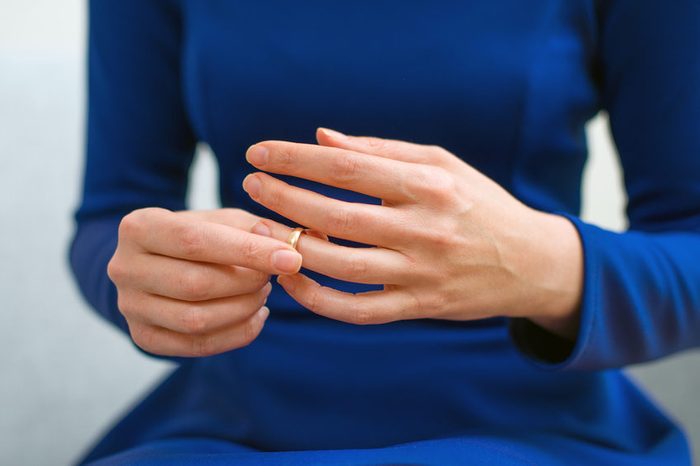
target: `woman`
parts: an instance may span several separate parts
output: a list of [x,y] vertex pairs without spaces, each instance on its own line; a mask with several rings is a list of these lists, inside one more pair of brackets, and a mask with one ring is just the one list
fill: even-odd
[[[70,257],[80,288],[96,310],[129,335],[142,351],[180,362],[174,373],[123,419],[82,460],[102,464],[597,464],[632,465],[689,464],[684,434],[617,369],[626,365],[658,358],[700,342],[700,87],[700,6],[695,2],[607,1],[329,2],[120,1],[94,0],[90,3],[88,143],[84,191]],[[580,178],[586,155],[584,124],[601,109],[607,110],[625,172],[630,230],[618,235],[578,219]],[[197,141],[210,144],[219,162],[222,209],[204,212],[184,210],[188,170]],[[310,228],[296,243],[288,240],[295,227]],[[364,137],[342,135],[319,125]]]

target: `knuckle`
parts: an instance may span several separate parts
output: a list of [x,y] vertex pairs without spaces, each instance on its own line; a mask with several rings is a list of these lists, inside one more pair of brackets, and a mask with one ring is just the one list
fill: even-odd
[[424,307],[421,299],[417,295],[417,294],[409,291],[408,296],[410,303],[404,310],[404,316],[412,316],[423,315]]
[[443,310],[448,306],[449,300],[446,294],[442,293],[435,293],[432,300],[432,307],[434,311],[439,312]]
[[411,225],[407,231],[407,235],[411,237],[412,239],[421,243],[427,243],[430,247],[439,251],[450,251],[454,252],[455,242],[458,234],[454,227],[448,222],[437,222],[429,228],[424,228],[421,224]]
[[359,325],[366,325],[374,323],[374,313],[368,309],[362,306],[356,306],[353,312],[353,323]]
[[219,210],[224,218],[230,219],[231,222],[236,223],[242,219],[247,219],[253,217],[253,214],[248,212],[243,209],[235,207],[227,207]]
[[434,144],[430,144],[426,146],[428,149],[432,159],[436,161],[443,160],[452,154],[443,147],[439,145]]
[[118,254],[115,254],[108,263],[107,268],[107,274],[110,279],[115,283],[120,282],[126,277],[127,273],[127,269],[122,262]]
[[441,244],[443,243],[449,246],[453,247],[458,243],[463,242],[464,232],[464,226],[460,222],[459,218],[455,216],[446,217],[442,222],[437,222],[437,232],[441,235],[437,238]]
[[119,232],[125,234],[130,232],[138,228],[142,221],[143,213],[144,209],[138,209],[129,213],[122,217],[119,226]]
[[353,223],[353,217],[349,211],[345,208],[337,208],[329,211],[326,219],[326,223],[325,227],[328,232],[345,232],[349,231]]
[[135,325],[130,328],[131,338],[135,344],[145,351],[152,353],[157,353],[157,335],[154,328],[146,325]]
[[453,248],[454,244],[454,236],[445,230],[438,230],[428,233],[428,241],[435,247],[441,249],[449,250]]
[[439,203],[445,203],[451,201],[456,191],[455,181],[451,174],[440,168],[431,168],[417,171],[416,175],[412,179],[411,191],[415,193],[417,197],[436,201]]
[[420,307],[420,312],[424,314],[434,315],[438,315],[448,306],[449,302],[447,295],[439,291],[434,292],[430,293],[421,300],[418,300]]
[[204,248],[205,243],[203,234],[200,228],[195,224],[188,223],[177,228],[179,228],[176,234],[179,250],[187,257],[197,256]]
[[366,275],[368,268],[366,260],[362,257],[355,255],[351,255],[347,257],[346,270],[349,276],[354,279],[362,277]]
[[315,286],[309,290],[308,293],[303,300],[305,304],[308,309],[314,311],[320,311],[322,304],[321,286]]
[[209,286],[209,281],[205,275],[202,272],[195,268],[190,268],[184,275],[181,281],[180,285],[183,295],[191,300],[196,301],[204,300],[208,296]]
[[124,316],[128,320],[129,316],[133,315],[137,312],[137,307],[133,298],[127,293],[122,292],[118,292],[117,301],[117,306],[119,310]]
[[[255,237],[246,237],[242,242],[240,246],[240,252],[241,256],[251,262],[257,262],[264,253],[264,248]],[[256,275],[256,279],[258,278]]]
[[375,137],[367,136],[369,137],[365,137],[365,141],[367,145],[373,149],[377,150],[381,150],[386,148],[388,144],[388,141],[384,139]]
[[191,337],[191,352],[192,356],[199,357],[205,357],[213,355],[217,353],[216,345],[214,340],[211,336],[205,335],[196,335]]
[[203,335],[209,328],[209,320],[207,315],[201,307],[197,306],[189,306],[182,312],[181,321],[182,327],[185,329],[186,333],[193,335]]
[[333,181],[341,183],[352,181],[356,179],[359,169],[359,159],[347,153],[341,153],[332,159],[331,170],[330,175]]
[[165,210],[160,208],[150,207],[144,208],[136,209],[125,215],[120,221],[118,229],[119,237],[130,237],[137,236],[142,230],[150,217]]
[[218,210],[217,215],[220,215],[222,219],[226,219],[226,223],[225,221],[224,224],[234,225],[238,225],[251,223],[257,221],[259,217],[238,207],[224,207]]

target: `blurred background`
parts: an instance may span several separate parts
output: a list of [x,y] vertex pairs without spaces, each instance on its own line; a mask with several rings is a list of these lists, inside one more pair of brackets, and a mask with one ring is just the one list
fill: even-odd
[[[57,465],[71,463],[112,422],[170,370],[169,364],[147,358],[136,351],[128,341],[90,311],[74,287],[67,264],[67,247],[73,228],[71,214],[78,200],[82,169],[82,139],[85,92],[84,86],[85,2],[78,0],[0,0],[0,303],[0,465]],[[685,427],[693,445],[697,462],[700,458],[700,357],[697,352],[687,352],[659,362],[638,366],[629,370],[660,405]],[[585,173],[584,219],[615,230],[624,229],[624,195],[621,188],[621,175],[607,131],[607,121],[601,115],[589,125],[591,158]],[[215,167],[211,156],[203,146],[192,171],[191,208],[211,208],[217,205]]]

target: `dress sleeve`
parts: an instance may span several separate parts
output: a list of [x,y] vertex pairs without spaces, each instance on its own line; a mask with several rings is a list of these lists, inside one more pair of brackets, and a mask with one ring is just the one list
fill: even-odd
[[575,342],[568,342],[552,335],[525,319],[511,319],[510,333],[517,347],[531,361],[544,368],[598,370],[651,360],[700,344],[700,2],[696,0],[661,2],[653,0],[618,0],[601,2],[599,44],[600,84],[603,106],[609,115],[612,134],[621,160],[628,199],[627,210],[629,229],[623,233],[614,233],[584,222],[575,216],[564,214],[576,227],[582,241],[584,256],[584,289],[580,312],[580,328]]
[[68,254],[72,271],[83,296],[100,315],[127,333],[128,327],[117,306],[117,290],[106,274],[107,265],[116,247],[119,222],[124,215],[135,209],[150,206],[158,206],[174,210],[184,209],[188,175],[196,142],[189,124],[182,99],[180,70],[181,26],[178,3],[166,0],[91,0],[89,4],[87,140],[81,202],[74,212],[76,226]]

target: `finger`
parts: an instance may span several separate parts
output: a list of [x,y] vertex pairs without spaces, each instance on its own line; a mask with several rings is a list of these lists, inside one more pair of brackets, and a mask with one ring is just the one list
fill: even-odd
[[246,156],[247,160],[258,169],[273,173],[294,176],[396,202],[407,202],[416,201],[424,189],[426,171],[421,165],[339,148],[283,141],[266,141],[249,147]]
[[271,282],[255,292],[236,296],[193,303],[140,292],[119,295],[119,310],[130,320],[136,320],[148,325],[162,327],[180,333],[198,335],[205,335],[220,329],[231,326],[244,321],[265,304],[272,287]]
[[[302,233],[297,243],[297,250],[303,255],[302,267],[338,279],[352,282],[370,284],[399,284],[406,283],[410,274],[410,263],[405,255],[397,251],[377,247],[363,248],[342,246],[314,236],[310,234]],[[288,237],[292,229],[280,223],[264,218],[250,229],[255,233],[274,237],[283,240]]]
[[178,215],[194,220],[204,221],[226,225],[243,230],[248,231],[261,217],[251,213],[243,209],[235,208],[220,208],[222,209],[200,210],[189,210],[177,211]]
[[203,301],[234,296],[254,292],[263,287],[270,280],[270,275],[253,269],[215,264],[189,261],[165,256],[150,254],[140,254],[131,262],[129,274],[120,279],[120,284],[128,285],[147,293],[185,301]]
[[397,239],[401,236],[400,219],[402,214],[399,210],[388,207],[368,204],[347,202],[330,198],[314,192],[288,184],[261,171],[247,176],[244,180],[243,187],[256,202],[299,224],[324,232],[332,236],[368,244],[389,246],[397,243]]
[[276,279],[290,296],[306,308],[317,314],[333,319],[354,324],[378,324],[401,320],[416,318],[416,300],[408,293],[399,289],[379,290],[354,294],[340,291],[332,288],[323,286],[301,273],[281,276]]
[[147,251],[162,255],[194,261],[246,267],[269,273],[295,273],[301,265],[301,256],[289,244],[217,223],[193,220],[164,209],[151,208],[137,210],[124,217],[120,225],[120,235],[127,234],[136,239],[137,244]]
[[253,342],[259,335],[269,314],[269,309],[263,306],[250,318],[233,326],[211,334],[203,335],[190,335],[176,332],[163,328],[140,324],[130,324],[130,333],[135,344],[147,352],[164,356],[201,357],[209,356],[244,347]]
[[317,140],[320,145],[346,149],[396,160],[413,163],[431,165],[451,169],[457,167],[457,162],[464,164],[461,160],[440,146],[414,143],[400,140],[367,136],[356,136],[348,135],[326,128],[318,128],[316,134]]

